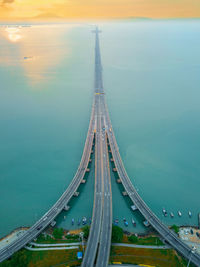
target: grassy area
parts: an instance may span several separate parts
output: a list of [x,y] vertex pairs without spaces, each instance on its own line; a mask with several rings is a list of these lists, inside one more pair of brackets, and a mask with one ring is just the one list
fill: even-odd
[[[130,264],[143,264],[150,265],[158,267],[182,267],[187,266],[187,261],[182,258],[175,250],[171,249],[159,249],[119,247],[113,247],[112,245],[110,253],[110,263],[115,262],[120,262]],[[81,262],[77,258],[78,249],[71,250],[67,250],[35,251],[30,251],[23,249],[13,255],[11,259],[4,262],[5,263],[0,263],[0,267],[53,267],[80,266]],[[143,237],[137,237],[134,235],[128,237],[127,235],[123,235],[121,242],[126,243],[132,243],[142,245],[163,245],[163,244],[158,237],[154,235]],[[76,241],[77,235],[70,236],[70,235],[67,236],[68,240],[59,239],[55,239],[41,235],[36,242],[41,243],[53,243],[72,242]],[[118,230],[117,228],[116,234],[118,234]],[[191,263],[191,267],[193,266]]]
[[160,267],[182,267],[187,266],[185,261],[173,250],[167,250],[155,249],[157,250],[149,249],[134,248],[120,247],[111,247],[110,263],[111,262],[120,262],[128,264],[143,264],[155,266]]
[[[77,259],[76,255],[78,250],[74,249],[75,250],[46,251],[30,251],[23,249],[22,250],[16,253],[15,254],[11,259],[6,261],[2,263],[0,263],[0,267],[40,267],[67,266],[65,265],[74,266],[79,266],[81,262]],[[18,256],[19,254],[20,258]]]
[[149,246],[151,245],[160,246],[164,245],[162,241],[157,237],[156,236],[152,236],[141,238],[137,237],[139,238],[135,237],[137,238],[132,238],[135,236],[130,236],[128,239],[129,242],[134,244],[141,245],[149,245]]
[[[170,249],[165,250],[161,249],[149,249],[121,247],[113,247],[112,245],[110,255],[110,263],[115,262],[120,262],[130,264],[143,264],[155,266],[160,267],[183,267],[187,266],[187,261],[177,254],[174,250]],[[5,263],[0,263],[0,267],[47,267],[80,266],[81,261],[77,260],[77,249],[72,250],[50,251],[30,251],[23,249],[15,254],[11,259],[4,262]]]
[[37,239],[38,240],[34,242],[40,244],[46,244],[67,243],[80,242],[80,237],[77,235],[67,235],[66,234],[65,239],[57,239],[53,238],[48,235],[45,236],[44,234],[40,234]]

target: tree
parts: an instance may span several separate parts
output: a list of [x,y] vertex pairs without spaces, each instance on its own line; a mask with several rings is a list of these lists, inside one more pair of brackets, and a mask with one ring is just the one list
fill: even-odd
[[20,250],[12,255],[12,257],[6,261],[5,261],[1,263],[0,264],[1,267],[26,267],[28,266],[28,262],[27,253],[23,248],[22,250]]
[[123,236],[123,229],[118,226],[115,226],[115,224],[112,228],[112,242],[122,242]]
[[179,227],[178,226],[174,224],[174,225],[171,226],[171,230],[172,228],[177,235],[179,231]]
[[128,240],[132,243],[137,243],[138,239],[138,237],[134,235],[132,235],[128,237]]
[[88,239],[90,229],[91,228],[87,225],[83,227],[82,230],[84,234],[84,238],[87,239]]
[[64,232],[62,228],[55,228],[53,231],[53,235],[55,239],[61,239],[63,235]]
[[28,260],[26,254],[24,250],[21,250],[19,251],[13,255],[12,260],[11,258],[12,265],[10,266],[24,267],[28,266]]

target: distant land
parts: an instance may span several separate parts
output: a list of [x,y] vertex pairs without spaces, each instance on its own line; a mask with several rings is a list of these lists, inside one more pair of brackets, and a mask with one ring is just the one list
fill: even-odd
[[4,19],[0,18],[0,22],[2,23],[17,22],[29,22],[46,21],[50,22],[49,21],[65,22],[70,21],[70,22],[75,21],[100,21],[123,21],[121,20],[128,21],[146,21],[173,20],[200,20],[200,17],[193,17],[195,18],[189,17],[185,17],[179,18],[181,17],[157,18],[146,17],[132,16],[127,17],[103,18],[97,18],[99,19],[91,18],[84,18],[80,19],[76,18],[69,18],[61,16],[56,15],[52,13],[46,12],[31,18],[15,19]]

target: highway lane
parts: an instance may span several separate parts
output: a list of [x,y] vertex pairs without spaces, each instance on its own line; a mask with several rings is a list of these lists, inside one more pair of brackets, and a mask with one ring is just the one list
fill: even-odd
[[[101,110],[102,114],[101,118],[102,122],[102,132],[101,130],[102,138],[102,147],[103,151],[102,152],[103,184],[104,188],[103,199],[103,213],[100,239],[98,252],[96,264],[96,267],[104,267],[108,265],[108,263],[110,252],[111,239],[112,229],[112,198],[111,183],[110,174],[109,159],[108,152],[107,135],[105,129],[105,124],[104,120],[105,120],[102,103],[101,105]],[[101,98],[101,102],[102,102],[104,97],[102,94]]]
[[102,218],[103,200],[102,202],[103,190],[103,180],[102,157],[102,144],[101,125],[100,102],[100,95],[95,95],[96,100],[95,103],[96,103],[95,108],[96,128],[95,141],[96,139],[95,146],[95,188],[94,197],[93,212],[92,221],[90,229],[89,236],[85,253],[81,266],[82,267],[93,267],[94,265],[96,255],[98,246],[100,233],[101,229]]
[[110,252],[110,248],[112,227],[112,198],[110,176],[109,161],[107,147],[107,139],[105,131],[105,124],[104,101],[104,93],[102,77],[102,71],[100,51],[98,32],[100,31],[96,27],[95,36],[95,80],[94,84],[95,88],[95,107],[96,129],[95,163],[95,190],[92,222],[86,249],[86,250],[81,267],[93,267],[95,263],[95,258],[97,253],[96,266],[101,267],[105,267],[108,265],[108,261]]
[[0,262],[1,262],[10,257],[12,254],[20,249],[39,235],[56,217],[60,213],[70,200],[74,194],[77,190],[84,176],[88,166],[93,143],[94,136],[95,118],[95,100],[94,98],[91,115],[89,127],[86,140],[84,149],[80,164],[76,173],[72,181],[66,190],[54,205],[27,231],[24,234],[7,246],[0,250]]
[[178,251],[185,257],[189,259],[191,256],[191,261],[198,266],[200,266],[200,254],[192,252],[191,248],[184,243],[178,236],[165,225],[161,222],[159,218],[153,213],[140,196],[134,187],[129,178],[124,167],[119,151],[115,136],[113,131],[111,122],[109,116],[108,109],[106,103],[104,107],[106,114],[106,128],[114,162],[119,176],[125,189],[132,201],[137,207],[142,214],[149,222],[156,231],[173,247]]
[[100,131],[101,137],[100,142],[101,140],[101,150],[97,151],[97,153],[101,153],[101,162],[103,185],[103,199],[102,197],[103,205],[102,215],[101,232],[99,242],[99,246],[98,250],[96,263],[96,267],[107,267],[110,253],[111,236],[112,230],[112,196],[110,176],[109,160],[108,153],[107,142],[107,138],[105,130],[105,121],[104,102],[105,100],[103,84],[102,73],[101,56],[100,52],[99,35],[98,36],[99,31],[97,27],[96,31],[95,52],[95,80],[96,90],[99,94],[100,107],[99,114],[101,121],[101,126]]

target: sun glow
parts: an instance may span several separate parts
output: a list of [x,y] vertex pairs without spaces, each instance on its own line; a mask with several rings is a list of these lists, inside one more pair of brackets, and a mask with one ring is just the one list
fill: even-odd
[[5,31],[7,33],[7,37],[9,41],[14,42],[18,42],[21,38],[22,40],[22,35],[20,33],[20,29],[18,28],[11,27],[13,28],[8,27],[10,28],[6,28]]
[[69,19],[78,18],[82,19],[93,18],[118,18],[137,17],[160,18],[167,18],[174,17],[178,18],[183,17],[200,17],[200,0],[39,0],[0,0],[0,19],[5,20],[5,19],[14,20],[23,20],[32,19],[36,20],[61,19]]
[[[55,25],[51,24],[51,26],[47,25],[37,25],[29,27],[13,27],[8,26],[0,28],[0,40],[4,45],[4,49],[1,51],[0,49],[0,63],[6,66],[20,66],[24,71],[24,75],[29,83],[34,84],[45,82],[48,78],[53,78],[54,72],[54,68],[58,63],[63,58],[67,59],[70,52],[67,46],[63,46],[63,36],[67,35],[71,28],[75,26],[71,25]],[[54,46],[59,48],[53,51]]]

